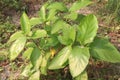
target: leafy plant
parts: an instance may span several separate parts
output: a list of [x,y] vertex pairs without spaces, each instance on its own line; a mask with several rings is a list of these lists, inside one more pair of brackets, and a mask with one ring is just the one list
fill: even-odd
[[[29,18],[24,12],[22,16],[21,17],[21,31],[18,31],[11,36],[9,41],[8,42],[8,43],[13,42],[13,43],[10,49],[10,59],[11,61],[17,58],[17,57],[21,52],[24,54],[22,54],[25,59],[30,60],[29,64],[26,66],[22,73],[23,76],[29,77],[29,80],[40,80],[40,78],[41,74],[46,75],[47,75],[47,70],[51,70],[64,68],[64,67],[68,66],[71,74],[73,78],[73,80],[86,80],[88,79],[87,75],[86,68],[89,63],[90,56],[91,58],[97,59],[115,63],[120,61],[120,54],[114,46],[110,43],[108,39],[97,36],[98,25],[97,18],[92,14],[87,15],[87,16],[80,14],[79,15],[76,11],[90,4],[92,2],[88,0],[80,0],[72,4],[70,8],[66,7],[63,3],[59,2],[57,2],[47,3],[42,6],[39,12],[39,17],[36,18],[34,17],[30,19]],[[34,27],[37,25],[41,26],[38,28]]]
[[[120,17],[120,1],[118,0],[108,0],[106,5],[105,6],[103,10],[106,11],[105,15],[106,13],[106,16],[109,16],[106,18],[110,18],[108,19],[106,19],[108,23],[109,24],[114,21],[116,23],[118,23],[120,20],[119,15]],[[104,10],[104,9],[105,9],[106,10]]]
[[0,37],[1,35],[0,40],[0,48],[3,47],[3,44],[6,43],[8,38],[9,38],[10,34],[14,32],[15,31],[15,27],[14,29],[15,25],[11,24],[9,20],[8,19],[4,21],[7,21],[5,22],[4,22],[0,20]]

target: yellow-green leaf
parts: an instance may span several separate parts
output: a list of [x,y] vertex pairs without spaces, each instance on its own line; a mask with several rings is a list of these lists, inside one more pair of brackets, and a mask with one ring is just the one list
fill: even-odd
[[37,25],[42,23],[42,22],[40,18],[34,18],[34,17],[30,19],[30,25],[33,26]]
[[32,47],[28,48],[23,54],[23,57],[27,59],[30,59],[31,54],[33,50],[33,48]]
[[48,65],[50,58],[51,55],[50,52],[47,52],[43,58],[42,61],[40,69],[41,73],[42,74],[47,75],[47,71]]
[[87,6],[88,5],[92,3],[90,0],[80,0],[78,1],[77,1],[74,3],[73,4],[69,10],[70,11],[75,11]]
[[43,37],[46,37],[47,33],[45,30],[37,30],[32,34],[32,38],[35,39]]
[[89,51],[89,49],[85,47],[83,48],[80,47],[80,46],[77,46],[73,47],[73,49],[70,54],[69,59],[69,64],[70,72],[73,77],[76,77],[82,73],[88,64],[90,56]]
[[67,7],[61,2],[54,2],[48,6],[48,9],[53,9],[61,11],[67,11]]
[[75,79],[73,80],[88,80],[88,76],[86,71],[83,71],[79,76],[75,77]]
[[26,41],[26,37],[21,37],[17,39],[12,45],[10,49],[10,60],[14,60],[20,53],[23,49],[25,45]]
[[24,36],[22,33],[22,31],[18,31],[13,34],[11,36],[8,42],[9,43],[13,41],[14,41],[20,37]]
[[40,71],[39,70],[35,72],[30,76],[31,77],[27,80],[40,80]]
[[53,24],[51,32],[53,34],[59,31],[63,28],[69,26],[65,21],[61,20],[58,20]]
[[26,13],[24,12],[22,15],[20,20],[21,24],[22,32],[23,30],[24,34],[29,34],[31,28],[29,19]]
[[51,9],[50,11],[49,9],[49,13],[47,17],[47,20],[53,20],[55,17],[56,13],[57,13],[55,9]]
[[36,47],[38,46],[33,42],[27,42],[26,45],[26,47],[33,47],[31,48]]
[[48,68],[51,69],[59,69],[65,67],[63,65],[65,64],[68,59],[69,56],[71,51],[71,46],[66,46],[68,47],[63,48],[53,59],[50,63]]
[[65,15],[64,18],[68,19],[73,20],[77,19],[78,15],[78,13],[76,12],[72,12],[70,13]]
[[39,16],[42,21],[42,22],[46,21],[46,6],[48,5],[43,5],[40,10],[39,12]]
[[31,74],[32,74],[31,68],[33,67],[31,63],[27,64],[29,65],[26,65],[21,74],[21,75],[25,77],[29,77],[30,75]]

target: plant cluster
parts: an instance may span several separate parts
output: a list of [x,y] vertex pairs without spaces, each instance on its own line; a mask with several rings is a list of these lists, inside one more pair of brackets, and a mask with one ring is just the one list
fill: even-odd
[[[21,24],[21,30],[14,33],[10,38],[8,42],[9,43],[13,42],[11,47],[10,50],[10,60],[12,61],[16,59],[22,51],[22,55],[26,60],[30,60],[28,65],[25,68],[21,74],[22,75],[26,77],[29,77],[29,80],[40,80],[40,78],[41,74],[46,75],[48,70],[54,70],[69,67],[69,70],[73,78],[73,80],[86,80],[88,79],[87,75],[86,68],[89,63],[89,61],[90,57],[94,59],[97,59],[110,62],[117,63],[115,62],[120,62],[120,54],[115,47],[111,44],[107,38],[105,38],[97,36],[98,24],[97,19],[93,14],[85,15],[87,16],[77,13],[77,9],[78,10],[92,3],[91,1],[87,0],[81,0],[74,2],[69,8],[61,2],[59,2],[45,3],[41,8],[39,12],[39,17],[34,17],[30,19],[29,18],[26,13],[23,13],[20,20]],[[41,27],[35,27],[39,25]]]
[[108,11],[110,15],[113,15],[113,19],[118,20],[116,21],[120,21],[120,17],[119,19],[120,13],[120,1],[118,0],[108,0],[108,2],[106,6],[106,10]]
[[1,35],[0,40],[0,47],[5,43],[6,43],[11,33],[13,33],[15,31],[15,27],[14,29],[15,25],[13,24],[11,24],[7,19],[6,22],[2,22],[1,20],[0,25],[0,37]]

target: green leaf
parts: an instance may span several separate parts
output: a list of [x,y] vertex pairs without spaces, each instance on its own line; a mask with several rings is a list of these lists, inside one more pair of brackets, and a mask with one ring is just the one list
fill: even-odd
[[69,11],[73,12],[71,11],[75,11],[87,6],[88,5],[92,3],[90,0],[79,0],[81,1],[77,1],[74,3],[73,4],[69,10]]
[[84,45],[88,43],[91,43],[96,35],[98,27],[98,25],[97,18],[95,16],[91,14],[92,15],[89,15],[85,17],[83,18],[85,19],[82,19],[80,24],[78,28],[77,41],[81,42],[79,43],[83,45]]
[[50,38],[47,39],[47,44],[46,42],[45,46],[50,47],[56,46],[59,42],[56,36],[53,35],[53,37],[51,34]]
[[35,47],[33,50],[31,55],[30,58],[32,65],[37,69],[38,69],[40,65],[42,60],[42,56],[39,48]]
[[18,31],[13,34],[11,36],[8,42],[9,43],[13,41],[14,41],[20,37],[24,36],[22,33],[22,31]]
[[49,13],[47,19],[48,20],[53,20],[56,14],[57,13],[55,9],[51,9],[50,11],[49,9]]
[[47,75],[47,71],[48,65],[50,59],[51,53],[49,52],[47,52],[43,58],[42,61],[40,69],[41,73],[42,74]]
[[87,72],[85,71],[84,70],[81,74],[74,78],[76,79],[73,80],[88,80]]
[[58,40],[59,40],[61,44],[68,45],[69,45],[73,44],[75,40],[76,32],[74,27],[67,27],[63,28],[63,30],[62,35],[58,36]]
[[63,17],[67,19],[73,20],[77,19],[78,13],[76,12],[72,12],[69,14],[67,14]]
[[29,77],[32,72],[31,69],[33,67],[31,63],[30,63],[26,66],[25,67],[22,72],[21,75],[25,77]]
[[41,38],[39,42],[40,42],[39,45],[43,50],[46,45],[46,41],[45,38]]
[[26,47],[37,47],[37,45],[33,42],[27,42],[26,45]]
[[28,80],[40,80],[40,71],[38,69],[36,72],[32,74]]
[[87,48],[82,48],[79,46],[75,46],[71,52],[71,53],[69,57],[69,64],[70,72],[73,77],[76,77],[82,73],[88,64],[90,56],[89,51],[89,49]]
[[20,53],[24,48],[26,41],[26,37],[21,37],[17,39],[12,45],[10,49],[10,60],[14,60]]
[[1,48],[0,53],[0,61],[3,61],[7,59],[8,57],[9,52],[8,51],[6,48],[4,49]]
[[55,3],[51,3],[48,7],[48,9],[54,9],[60,11],[67,11],[67,9],[65,5],[61,2],[53,2]]
[[34,18],[34,17],[30,19],[30,25],[33,26],[37,25],[42,23],[42,22],[40,18]]
[[26,13],[23,13],[20,20],[21,24],[22,32],[23,30],[24,34],[28,34],[29,33],[31,28],[29,19]]
[[59,31],[63,28],[69,26],[65,21],[61,20],[57,20],[53,25],[52,27],[51,34],[53,34]]
[[39,16],[42,20],[43,22],[46,21],[46,8],[47,4],[46,4],[42,6],[39,12]]
[[79,23],[83,20],[81,19],[85,19],[83,18],[86,17],[86,16],[82,14],[78,14],[77,19],[75,20],[78,24]]
[[37,30],[32,34],[32,38],[35,39],[39,38],[46,37],[47,33],[45,30]]
[[68,47],[64,47],[53,59],[50,63],[48,69],[59,69],[65,67],[63,65],[67,62],[69,55],[71,51],[71,46],[66,46]]
[[108,40],[104,38],[96,37],[94,41],[90,46],[91,47],[90,52],[93,57],[97,59],[99,59],[105,61],[112,62],[113,63],[120,62],[120,52],[118,52],[118,50],[112,45],[114,44],[111,44]]
[[30,59],[31,54],[33,50],[33,48],[29,48],[23,53],[23,57],[27,59]]
[[41,74],[47,75],[47,61],[43,56],[42,63],[40,69],[41,70]]

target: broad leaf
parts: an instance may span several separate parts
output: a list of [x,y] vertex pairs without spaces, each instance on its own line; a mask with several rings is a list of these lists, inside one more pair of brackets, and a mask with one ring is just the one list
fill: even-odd
[[41,67],[40,68],[41,74],[47,75],[47,59],[46,61],[45,57],[43,57]]
[[40,65],[42,60],[42,56],[39,48],[35,47],[33,50],[31,55],[30,58],[32,65],[37,69],[38,69]]
[[18,31],[13,34],[11,36],[8,42],[9,43],[13,41],[14,41],[20,37],[24,36],[22,33],[22,31]]
[[20,53],[23,49],[26,42],[26,37],[21,37],[17,39],[12,45],[10,49],[10,60],[14,60]]
[[89,15],[85,17],[83,18],[85,19],[82,19],[80,24],[78,28],[77,41],[81,42],[79,43],[83,45],[84,45],[88,43],[91,43],[96,35],[98,27],[98,25],[97,18],[95,16],[91,14],[92,15]]
[[114,63],[119,62],[120,62],[120,52],[118,52],[118,51],[108,40],[104,38],[96,37],[94,41],[90,46],[91,47],[90,52],[91,54],[94,58],[106,61]]
[[42,22],[40,18],[34,18],[34,17],[30,19],[30,25],[33,26],[37,25],[42,23]]
[[47,71],[48,65],[50,58],[51,55],[50,52],[47,52],[43,58],[42,61],[40,69],[41,73],[42,74],[47,75]]
[[32,66],[33,67],[31,63],[29,63],[23,70],[21,74],[21,75],[25,77],[29,77],[32,73],[31,68],[32,70]]
[[82,73],[88,64],[90,56],[89,51],[89,49],[87,48],[81,48],[80,46],[76,46],[76,48],[75,46],[71,52],[69,59],[69,64],[70,72],[73,77],[76,77]]
[[68,47],[63,48],[53,59],[50,63],[49,67],[47,68],[52,69],[59,69],[65,67],[63,65],[65,64],[68,59],[69,56],[71,51],[71,46],[66,46]]
[[29,79],[27,80],[40,80],[40,71],[39,70],[37,71],[31,75]]
[[46,41],[45,38],[41,38],[39,42],[40,42],[39,45],[43,50],[46,45]]
[[73,20],[77,19],[78,13],[76,12],[72,12],[69,14],[67,14],[63,17],[67,19]]
[[55,2],[51,4],[48,6],[48,9],[53,9],[61,11],[67,11],[67,9],[65,5],[61,2]]
[[46,21],[46,8],[48,4],[46,4],[42,6],[39,12],[39,16],[43,22]]
[[49,9],[49,13],[47,19],[48,20],[53,20],[56,14],[57,13],[55,9],[51,9],[50,11]]
[[24,34],[28,34],[29,33],[31,28],[29,19],[26,13],[23,13],[20,20],[21,24],[22,32],[23,30]]
[[47,33],[45,30],[37,30],[32,34],[32,38],[35,39],[39,38],[46,37]]
[[85,71],[83,71],[79,76],[75,77],[75,79],[73,80],[88,80],[87,72]]
[[45,27],[44,25],[44,30],[46,30],[48,34],[51,34],[51,31],[52,27],[50,27],[54,25],[46,25]]
[[26,47],[33,47],[31,48],[36,47],[38,46],[33,42],[27,42],[26,45]]
[[23,53],[23,57],[27,59],[30,59],[31,54],[33,50],[33,48],[29,48]]
[[53,34],[59,31],[63,28],[69,26],[65,21],[61,20],[58,20],[53,24],[51,32]]
[[73,27],[65,27],[64,29],[63,27],[62,35],[58,36],[58,41],[59,39],[60,43],[65,45],[69,45],[73,44],[75,39],[76,33],[75,28]]
[[73,4],[69,10],[70,11],[75,11],[87,6],[87,5],[91,4],[91,1],[89,0],[79,0],[81,1],[77,1],[74,3]]
[[52,35],[54,36],[51,35],[50,38],[48,38],[46,42],[47,42],[45,45],[45,46],[50,47],[56,46],[59,42],[56,36]]
[[82,21],[82,18],[83,20],[85,16],[86,18],[86,16],[82,14],[78,14],[77,19],[75,21],[78,23]]

